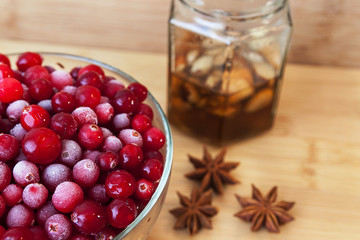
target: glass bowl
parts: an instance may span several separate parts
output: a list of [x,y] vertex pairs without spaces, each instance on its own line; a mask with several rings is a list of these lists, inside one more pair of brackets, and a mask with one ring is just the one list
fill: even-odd
[[[172,138],[169,125],[164,113],[159,104],[150,92],[144,102],[151,106],[154,113],[153,125],[162,130],[166,137],[166,141],[164,147],[160,150],[164,157],[164,166],[163,173],[156,190],[146,206],[133,222],[117,235],[115,239],[146,239],[150,232],[152,227],[157,219],[163,206],[169,183],[171,171],[173,154],[173,149]],[[103,68],[106,75],[114,77],[124,83],[125,86],[133,82],[137,82],[134,78],[122,71],[108,64],[89,58],[69,54],[44,52],[37,52],[43,56],[44,60],[42,65],[49,65],[54,67],[57,69],[61,69],[60,65],[69,72],[74,66],[85,66],[89,64],[95,64]],[[7,54],[13,67],[17,65],[15,63],[20,53],[14,53],[10,54]]]

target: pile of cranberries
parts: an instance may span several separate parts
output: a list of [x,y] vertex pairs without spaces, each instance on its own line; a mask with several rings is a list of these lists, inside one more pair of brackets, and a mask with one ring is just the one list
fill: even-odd
[[52,66],[43,66],[43,56],[32,52],[25,52],[19,56],[14,69],[6,55],[0,54],[0,222],[0,240],[10,239],[37,240],[47,239],[60,240],[112,239],[134,220],[151,198],[162,175],[164,158],[160,150],[166,141],[162,131],[152,125],[153,112],[150,106],[143,102],[147,97],[147,89],[139,83],[132,83],[125,87],[123,83],[106,74],[99,66],[92,64],[80,67],[75,67],[69,72],[63,69],[60,63],[57,70]]

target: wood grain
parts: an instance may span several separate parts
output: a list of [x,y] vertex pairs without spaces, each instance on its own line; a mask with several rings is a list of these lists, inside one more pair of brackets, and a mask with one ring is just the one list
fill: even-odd
[[[167,22],[171,0],[134,0],[130,1],[118,0],[97,1],[93,0],[0,0],[0,6],[2,13],[0,17],[0,35],[7,38],[43,41],[47,42],[75,44],[81,46],[95,46],[143,51],[159,52],[164,53],[167,49]],[[291,62],[297,63],[360,67],[360,61],[360,1],[348,0],[290,0],[294,25],[294,33],[289,58]]]
[[[213,218],[213,230],[204,230],[190,239],[204,240],[233,239],[270,239],[299,240],[308,239],[321,240],[358,239],[360,235],[360,112],[360,71],[351,69],[294,65],[290,64],[287,68],[275,125],[271,130],[260,136],[228,146],[227,159],[231,161],[240,161],[241,165],[231,173],[243,183],[233,186],[227,186],[223,196],[215,196],[214,205],[218,206],[221,212]],[[143,53],[110,49],[57,45],[32,42],[0,40],[1,52],[11,52],[28,50],[39,51],[58,51],[76,54],[94,58],[113,65],[127,72],[146,85],[159,101],[162,107],[166,108],[166,54]],[[272,234],[262,230],[257,233],[250,232],[250,225],[232,217],[240,208],[233,194],[250,195],[252,182],[265,192],[275,185],[279,187],[279,200],[296,201],[296,205],[290,212],[297,220],[282,227],[280,234]],[[176,220],[167,211],[179,205],[176,190],[188,195],[194,182],[184,178],[184,174],[193,169],[187,158],[188,153],[200,157],[202,153],[202,143],[183,134],[173,127],[174,151],[173,168],[169,190],[163,209],[148,240],[189,239],[187,231],[173,231],[172,227]],[[209,149],[214,154],[220,150],[213,147]]]

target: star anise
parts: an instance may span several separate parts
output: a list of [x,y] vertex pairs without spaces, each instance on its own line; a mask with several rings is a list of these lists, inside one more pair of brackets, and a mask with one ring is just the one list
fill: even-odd
[[212,191],[210,190],[202,193],[198,188],[193,188],[190,198],[181,194],[182,193],[177,192],[180,200],[181,207],[170,210],[170,213],[174,215],[177,219],[173,229],[182,229],[187,227],[191,235],[196,233],[202,228],[212,229],[211,217],[212,217],[218,213],[218,209],[214,206],[211,205],[212,199]]
[[237,162],[224,162],[224,157],[227,149],[222,149],[220,153],[213,159],[207,148],[204,145],[204,150],[203,159],[199,159],[189,155],[189,161],[195,166],[195,170],[185,175],[188,178],[196,180],[201,180],[200,190],[202,191],[206,190],[211,187],[213,189],[218,193],[222,194],[224,190],[223,188],[223,184],[235,184],[240,182],[228,173],[240,164]]
[[236,195],[237,200],[244,209],[235,214],[235,216],[244,220],[252,223],[251,230],[256,231],[260,229],[260,227],[264,225],[269,232],[279,232],[279,226],[291,221],[295,219],[286,212],[294,206],[295,202],[290,202],[282,201],[276,202],[277,194],[277,188],[276,186],[271,189],[264,198],[261,192],[252,184],[252,198],[246,198]]

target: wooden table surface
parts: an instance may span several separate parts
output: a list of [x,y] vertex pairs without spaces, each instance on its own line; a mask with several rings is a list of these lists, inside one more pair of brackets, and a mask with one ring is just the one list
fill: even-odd
[[[275,126],[271,130],[260,136],[228,146],[228,151],[226,157],[228,161],[240,161],[241,165],[231,173],[241,180],[241,184],[226,187],[224,196],[215,196],[213,204],[221,210],[213,219],[213,230],[204,230],[190,239],[292,239],[296,240],[311,239],[321,240],[338,239],[360,239],[360,70],[343,68],[291,65],[287,65]],[[35,42],[26,42],[1,39],[0,44],[2,53],[20,52],[28,50],[37,51],[65,52],[93,58],[108,63],[125,71],[147,86],[165,110],[167,98],[166,55],[73,46],[54,45]],[[194,183],[182,176],[193,169],[187,158],[188,153],[198,157],[202,156],[202,143],[185,135],[173,128],[174,150],[173,167],[170,185],[164,207],[150,235],[149,240],[188,239],[187,231],[172,231],[175,220],[167,211],[179,205],[176,190],[188,195]],[[290,212],[297,220],[282,226],[280,234],[271,234],[264,230],[254,233],[250,231],[250,225],[232,216],[241,209],[234,196],[235,193],[250,196],[252,182],[265,192],[275,185],[279,187],[278,200],[297,201],[295,206]],[[214,155],[219,149],[209,148]]]

